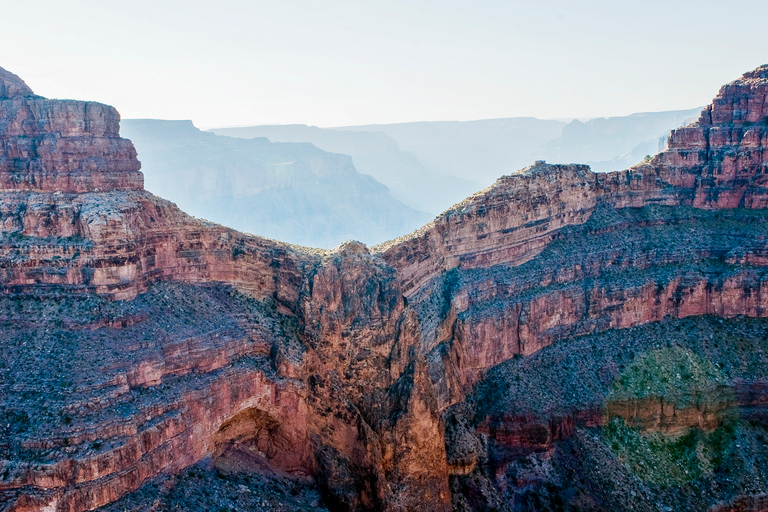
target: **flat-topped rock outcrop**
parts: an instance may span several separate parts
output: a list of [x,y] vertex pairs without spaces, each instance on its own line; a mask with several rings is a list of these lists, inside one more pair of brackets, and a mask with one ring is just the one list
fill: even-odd
[[31,90],[19,77],[0,68],[0,169],[0,189],[46,192],[77,193],[120,190],[143,190],[143,179],[135,150],[130,142],[119,137],[119,114],[113,107],[93,102],[50,100],[34,95]]

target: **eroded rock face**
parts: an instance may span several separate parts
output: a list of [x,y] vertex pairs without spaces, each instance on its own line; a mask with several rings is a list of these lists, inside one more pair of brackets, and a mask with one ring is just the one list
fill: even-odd
[[762,494],[754,496],[748,496],[738,497],[730,503],[718,505],[712,508],[712,512],[764,512],[768,510],[768,495]]
[[15,98],[25,98],[34,97],[34,93],[32,91],[20,77],[0,67],[0,100]]
[[[446,510],[450,502],[440,420],[419,343],[414,313],[406,310],[393,270],[361,244],[346,244],[328,255],[241,233],[184,215],[172,204],[143,191],[138,161],[130,141],[118,137],[119,114],[110,107],[93,103],[47,100],[33,96],[14,75],[6,74],[0,112],[1,169],[7,170],[0,212],[3,289],[24,302],[30,294],[47,303],[72,293],[87,298],[94,293],[120,300],[154,296],[159,281],[174,281],[200,286],[210,283],[231,284],[267,309],[255,317],[255,324],[273,326],[266,330],[248,323],[254,311],[241,311],[240,325],[219,344],[221,327],[214,322],[192,328],[177,323],[180,296],[164,297],[175,305],[169,310],[87,322],[87,328],[120,340],[115,331],[126,328],[141,338],[154,321],[171,321],[161,340],[136,344],[130,363],[93,362],[90,368],[104,385],[88,385],[62,398],[60,417],[70,418],[56,441],[28,431],[10,432],[8,468],[0,485],[13,510],[87,510],[109,503],[163,472],[177,471],[210,456],[223,468],[250,467],[318,481],[327,501],[348,509],[409,510],[428,493],[427,510]],[[111,417],[109,405],[131,400],[137,390],[169,391],[170,381],[191,374],[198,376],[173,384],[173,394],[156,403],[138,405],[122,421]],[[78,340],[81,327],[56,314],[42,323],[55,322]],[[12,409],[12,417],[31,418],[34,410]]]
[[0,187],[4,190],[18,190],[73,193],[94,191],[143,190],[143,179],[135,150],[130,141],[119,137],[119,115],[113,107],[91,102],[48,100],[37,96],[16,76],[0,68],[0,163]]
[[[672,132],[668,149],[647,162],[622,172],[593,174],[587,166],[538,164],[499,179],[496,184],[442,214],[432,223],[407,237],[376,247],[375,251],[397,270],[405,295],[422,309],[423,341],[428,350],[441,407],[460,399],[485,370],[513,356],[532,354],[568,333],[589,332],[595,329],[622,328],[663,318],[705,314],[764,316],[763,286],[751,287],[752,277],[734,275],[722,283],[703,276],[633,284],[629,287],[600,288],[593,279],[607,269],[645,269],[726,258],[730,264],[765,265],[767,247],[758,228],[738,255],[728,245],[697,247],[698,241],[690,239],[673,250],[670,245],[649,247],[645,235],[671,227],[682,235],[684,221],[663,213],[600,223],[606,212],[625,208],[692,207],[704,209],[763,209],[768,196],[765,153],[768,68],[764,66],[723,87],[711,106],[707,107],[697,123]],[[589,249],[558,242],[581,232],[592,241],[578,240]],[[539,256],[556,241],[558,257]],[[623,231],[640,227],[636,237],[628,241]],[[531,269],[536,277],[523,276],[523,268]]]
[[423,510],[448,510],[450,501],[442,430],[437,405],[427,373],[419,338],[418,324],[413,312],[407,310],[393,270],[381,260],[372,256],[362,243],[344,243],[324,258],[312,279],[311,289],[303,299],[304,338],[317,356],[309,365],[310,399],[315,405],[311,421],[317,434],[316,448],[319,462],[330,469],[322,478],[323,484],[336,499],[336,506],[347,509],[410,510],[417,502]]
[[764,66],[746,74],[742,78],[722,87],[712,104],[704,109],[698,122],[672,132],[669,142],[669,149],[650,162],[666,171],[666,181],[674,185],[693,189],[693,206],[705,208],[765,208],[768,203],[768,156],[765,151],[768,134],[768,66]]
[[[568,351],[527,373],[524,369],[571,342],[588,352],[587,337],[608,353],[612,334],[688,318],[768,317],[768,221],[765,173],[767,68],[763,67],[724,87],[696,124],[673,132],[668,151],[624,172],[595,175],[586,166],[537,164],[511,175],[448,211],[411,236],[372,249],[351,241],[331,251],[316,251],[248,235],[187,216],[172,204],[145,192],[132,143],[119,137],[117,111],[101,104],[40,99],[17,77],[0,69],[0,322],[14,377],[1,381],[6,425],[0,425],[0,495],[7,510],[85,511],[114,501],[160,475],[209,462],[222,470],[259,472],[316,483],[328,508],[339,510],[479,510],[515,500],[547,485],[567,490],[567,468],[576,467],[589,482],[602,482],[573,452],[587,453],[619,474],[620,461],[593,433],[613,417],[675,435],[699,422],[705,431],[718,427],[717,416],[698,406],[666,408],[661,398],[605,403],[606,392],[635,354],[626,340],[616,345],[616,357],[572,386],[556,385]],[[760,365],[737,365],[720,351],[717,362],[735,367],[727,376],[738,405],[758,424],[766,414]],[[512,393],[512,374],[534,381],[539,374],[551,376],[523,395]],[[725,490],[705,503],[726,502],[738,495]],[[588,499],[607,499],[603,488]],[[532,467],[520,457],[537,456]]]
[[591,173],[587,166],[537,164],[500,179],[490,188],[471,197],[442,214],[432,223],[409,236],[376,247],[383,258],[397,269],[406,293],[411,296],[436,274],[454,268],[474,268],[506,263],[517,265],[530,259],[552,240],[552,234],[564,226],[583,224],[598,204],[616,208],[639,207],[650,204],[674,205],[691,205],[698,208],[765,208],[768,203],[768,157],[765,150],[768,134],[768,66],[763,66],[722,88],[713,104],[704,109],[698,122],[671,132],[668,149],[651,160],[625,171],[600,174]]

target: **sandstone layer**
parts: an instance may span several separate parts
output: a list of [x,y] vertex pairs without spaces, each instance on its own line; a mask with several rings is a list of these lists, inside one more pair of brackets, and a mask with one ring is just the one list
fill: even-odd
[[128,140],[119,137],[119,114],[113,107],[93,102],[67,101],[52,101],[36,96],[20,78],[0,68],[0,154],[0,188],[5,191],[17,190],[71,193],[79,193],[91,191],[143,190],[143,179],[133,146]]
[[[418,331],[393,278],[393,270],[371,256],[362,244],[349,244],[327,254],[241,233],[187,216],[172,204],[142,190],[142,178],[133,145],[118,135],[119,115],[110,107],[93,103],[48,100],[33,96],[16,76],[3,71],[5,98],[0,106],[6,180],[0,207],[3,291],[28,314],[6,318],[32,337],[17,341],[21,345],[64,331],[86,345],[92,331],[121,341],[109,355],[69,354],[87,363],[88,373],[73,372],[64,396],[44,405],[61,431],[40,433],[26,424],[42,421],[38,402],[9,400],[4,410],[7,417],[20,420],[8,422],[2,488],[8,510],[89,510],[112,501],[162,473],[174,472],[203,459],[225,460],[235,451],[246,448],[268,470],[318,482],[327,502],[346,509],[407,510],[429,490],[428,509],[446,510],[450,500],[444,464],[424,463],[417,446],[436,460],[445,460],[439,416],[416,340]],[[219,322],[198,309],[211,300],[199,297],[187,322],[208,317],[208,323],[180,326],[178,311],[199,291],[165,293],[160,300],[167,306],[100,318],[94,312],[78,323],[67,301],[97,301],[95,294],[117,300],[156,297],[163,281],[235,287],[222,295],[237,321],[224,335]],[[32,380],[4,381],[6,396],[43,394],[45,383],[37,379],[45,367],[37,366]],[[50,329],[34,338],[26,315],[36,316],[35,301],[64,304],[39,320]],[[230,294],[243,292],[258,303],[262,314],[232,302]],[[147,403],[135,394],[146,389],[160,392],[164,399]],[[128,415],[115,414],[115,405],[130,402]],[[367,290],[380,279],[380,294],[368,296]]]
[[[759,475],[768,474],[768,453],[758,446],[766,424],[765,319],[768,315],[768,155],[768,67],[763,67],[724,87],[696,124],[672,132],[667,151],[622,173],[594,174],[586,166],[537,164],[510,175],[448,211],[414,234],[372,249],[351,241],[331,251],[311,250],[245,234],[187,216],[172,204],[143,191],[137,156],[130,141],[119,137],[117,111],[101,104],[40,99],[16,76],[0,69],[0,320],[4,343],[0,439],[0,503],[5,511],[83,511],[106,505],[196,465],[216,468],[225,476],[252,472],[316,486],[326,507],[335,510],[538,510],[561,506],[573,510],[650,510],[663,504],[734,507],[760,502]],[[702,397],[698,371],[727,396],[716,404],[672,402],[667,391],[627,387],[633,370],[648,357],[661,362],[663,377],[688,384],[684,396]],[[638,446],[658,437],[659,460],[641,458]],[[664,465],[678,451],[690,465]],[[629,498],[613,485],[621,480],[637,495]],[[726,468],[742,482],[732,483],[718,468]],[[674,492],[659,482],[671,474]]]

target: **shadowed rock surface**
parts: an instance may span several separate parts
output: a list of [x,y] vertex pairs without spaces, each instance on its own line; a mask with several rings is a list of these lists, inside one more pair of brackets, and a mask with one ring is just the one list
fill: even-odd
[[[28,189],[30,170],[2,192],[0,256],[0,327],[3,346],[0,502],[3,511],[154,510],[202,507],[403,511],[412,510],[764,510],[768,473],[767,428],[768,278],[768,67],[762,67],[725,86],[696,123],[672,132],[668,149],[642,165],[618,173],[594,174],[587,166],[537,164],[501,179],[410,235],[372,248],[350,241],[330,251],[306,249],[248,235],[186,216],[170,203],[128,185],[87,191]],[[27,102],[43,102],[32,118],[45,125],[58,101],[16,97],[0,102],[0,113]]]

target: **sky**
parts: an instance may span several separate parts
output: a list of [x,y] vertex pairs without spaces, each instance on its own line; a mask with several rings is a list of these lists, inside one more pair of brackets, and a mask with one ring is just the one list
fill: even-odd
[[768,1],[744,0],[732,7],[722,0],[611,1],[521,0],[466,1],[450,0],[269,0],[164,1],[0,0],[0,66],[20,75],[36,93],[47,97],[92,100],[114,105],[125,118],[191,119],[199,128],[294,123],[335,126],[416,121],[463,120],[526,116],[545,118],[587,118],[690,108],[708,104],[723,84],[768,61]]

